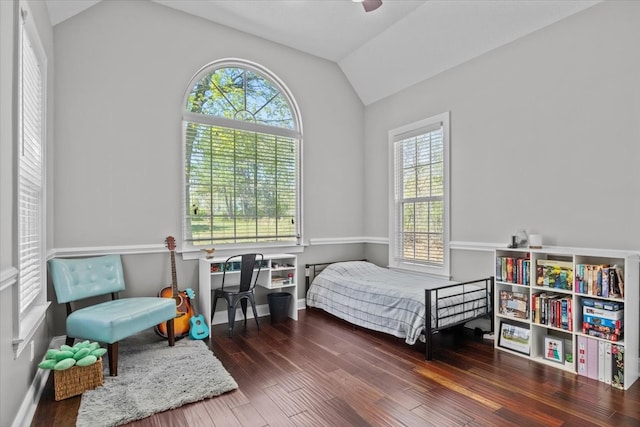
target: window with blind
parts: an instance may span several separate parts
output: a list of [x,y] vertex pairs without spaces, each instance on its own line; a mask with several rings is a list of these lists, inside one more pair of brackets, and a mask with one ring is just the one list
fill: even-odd
[[18,213],[18,293],[19,319],[24,318],[32,305],[44,291],[45,281],[43,212],[44,210],[44,169],[43,165],[44,141],[44,93],[45,62],[43,50],[35,30],[26,10],[21,8],[19,62],[18,121],[17,175]]
[[16,200],[14,213],[16,220],[16,267],[17,271],[16,291],[12,293],[13,297],[12,325],[14,357],[19,357],[32,341],[32,338],[45,319],[47,307],[45,250],[46,246],[45,210],[46,142],[46,101],[47,59],[33,19],[29,12],[28,3],[20,1],[19,5],[20,15],[18,26],[16,73],[16,110],[15,125],[16,129],[15,150],[15,188]]
[[207,67],[197,74],[190,87],[183,116],[185,177],[184,242],[189,245],[240,245],[299,244],[301,240],[300,213],[300,146],[301,136],[298,114],[293,100],[279,80],[257,65],[235,61],[220,61]]
[[448,112],[389,132],[389,138],[393,155],[392,167],[393,191],[390,218],[390,265],[399,268],[406,268],[445,276],[449,274],[448,237],[448,200],[448,144]]

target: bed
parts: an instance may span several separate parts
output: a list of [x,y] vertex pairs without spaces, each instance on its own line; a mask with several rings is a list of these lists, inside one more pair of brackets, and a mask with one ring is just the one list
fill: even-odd
[[466,323],[474,319],[490,316],[493,331],[493,320],[491,298],[493,291],[493,277],[466,282],[454,282],[415,273],[387,269],[363,260],[316,264],[307,264],[305,272],[307,288],[306,303],[308,307],[315,307],[355,325],[403,338],[407,344],[412,345],[423,339],[426,344],[425,359],[433,360],[432,336],[439,331]]

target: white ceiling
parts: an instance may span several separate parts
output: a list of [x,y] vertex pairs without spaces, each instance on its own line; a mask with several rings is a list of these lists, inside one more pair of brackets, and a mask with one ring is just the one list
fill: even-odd
[[[365,13],[362,5],[345,0],[151,0],[160,4],[336,62],[341,68],[365,105],[372,103],[471,59],[594,5],[603,0],[383,0],[383,5],[375,11]],[[46,0],[52,24],[55,25],[96,4],[101,0]]]

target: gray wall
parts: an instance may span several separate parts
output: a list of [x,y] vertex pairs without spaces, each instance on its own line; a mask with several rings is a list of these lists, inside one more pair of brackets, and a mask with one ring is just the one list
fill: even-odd
[[[378,214],[365,216],[365,235],[386,237],[388,229],[387,189],[388,185],[388,130],[446,111],[451,111],[451,241],[507,244],[510,235],[523,228],[543,235],[544,243],[550,245],[640,250],[640,121],[640,25],[640,2],[605,2],[501,48],[495,50],[367,107],[365,114],[365,212]],[[453,252],[453,277],[469,276],[477,266],[466,268],[474,253]],[[482,274],[491,274],[491,263]]]
[[[181,115],[183,98],[191,77],[205,64],[223,58],[243,58],[263,65],[284,81],[298,102],[303,124],[304,242],[319,238],[345,238],[362,236],[363,189],[363,106],[337,64],[149,2],[106,2],[99,4],[55,27],[56,83],[56,122],[54,239],[56,251],[91,252],[96,248],[160,247],[157,253],[124,256],[124,266],[130,294],[149,295],[170,284],[169,256],[162,248],[165,237],[171,235],[181,239]],[[197,261],[185,261],[179,255],[176,266],[180,287],[197,288]],[[313,247],[300,256],[300,278],[304,262],[324,261],[325,247]],[[63,333],[64,307],[54,307],[57,333]],[[349,254],[355,251],[360,257],[364,247],[359,244],[333,250]],[[303,285],[297,296],[304,297]]]

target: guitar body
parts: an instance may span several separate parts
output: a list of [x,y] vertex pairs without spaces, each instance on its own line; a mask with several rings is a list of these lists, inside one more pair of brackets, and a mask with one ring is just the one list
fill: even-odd
[[[203,315],[198,313],[196,308],[196,304],[191,303],[195,314],[189,319],[190,325],[189,334],[192,339],[203,339],[209,336],[209,330],[207,324]],[[194,302],[195,296],[194,291],[190,288],[186,289],[186,293],[190,300]]]
[[[178,291],[178,294],[174,296],[172,287],[164,287],[158,294],[159,297],[168,298],[174,298],[176,301],[176,317],[174,320],[174,328],[175,338],[178,339],[186,336],[189,334],[190,326],[190,320],[194,313],[189,300],[184,291]],[[161,336],[168,339],[168,332],[166,322],[164,322],[156,326],[156,332]]]
[[[190,300],[184,292],[178,290],[175,263],[175,240],[173,236],[168,236],[165,241],[170,252],[171,258],[172,286],[163,288],[158,295],[159,297],[172,298],[176,300],[176,316],[174,320],[174,332],[176,340],[189,334],[190,324],[190,319],[194,313],[192,306],[191,308]],[[166,321],[155,327],[156,332],[164,338],[168,338],[168,331]]]

